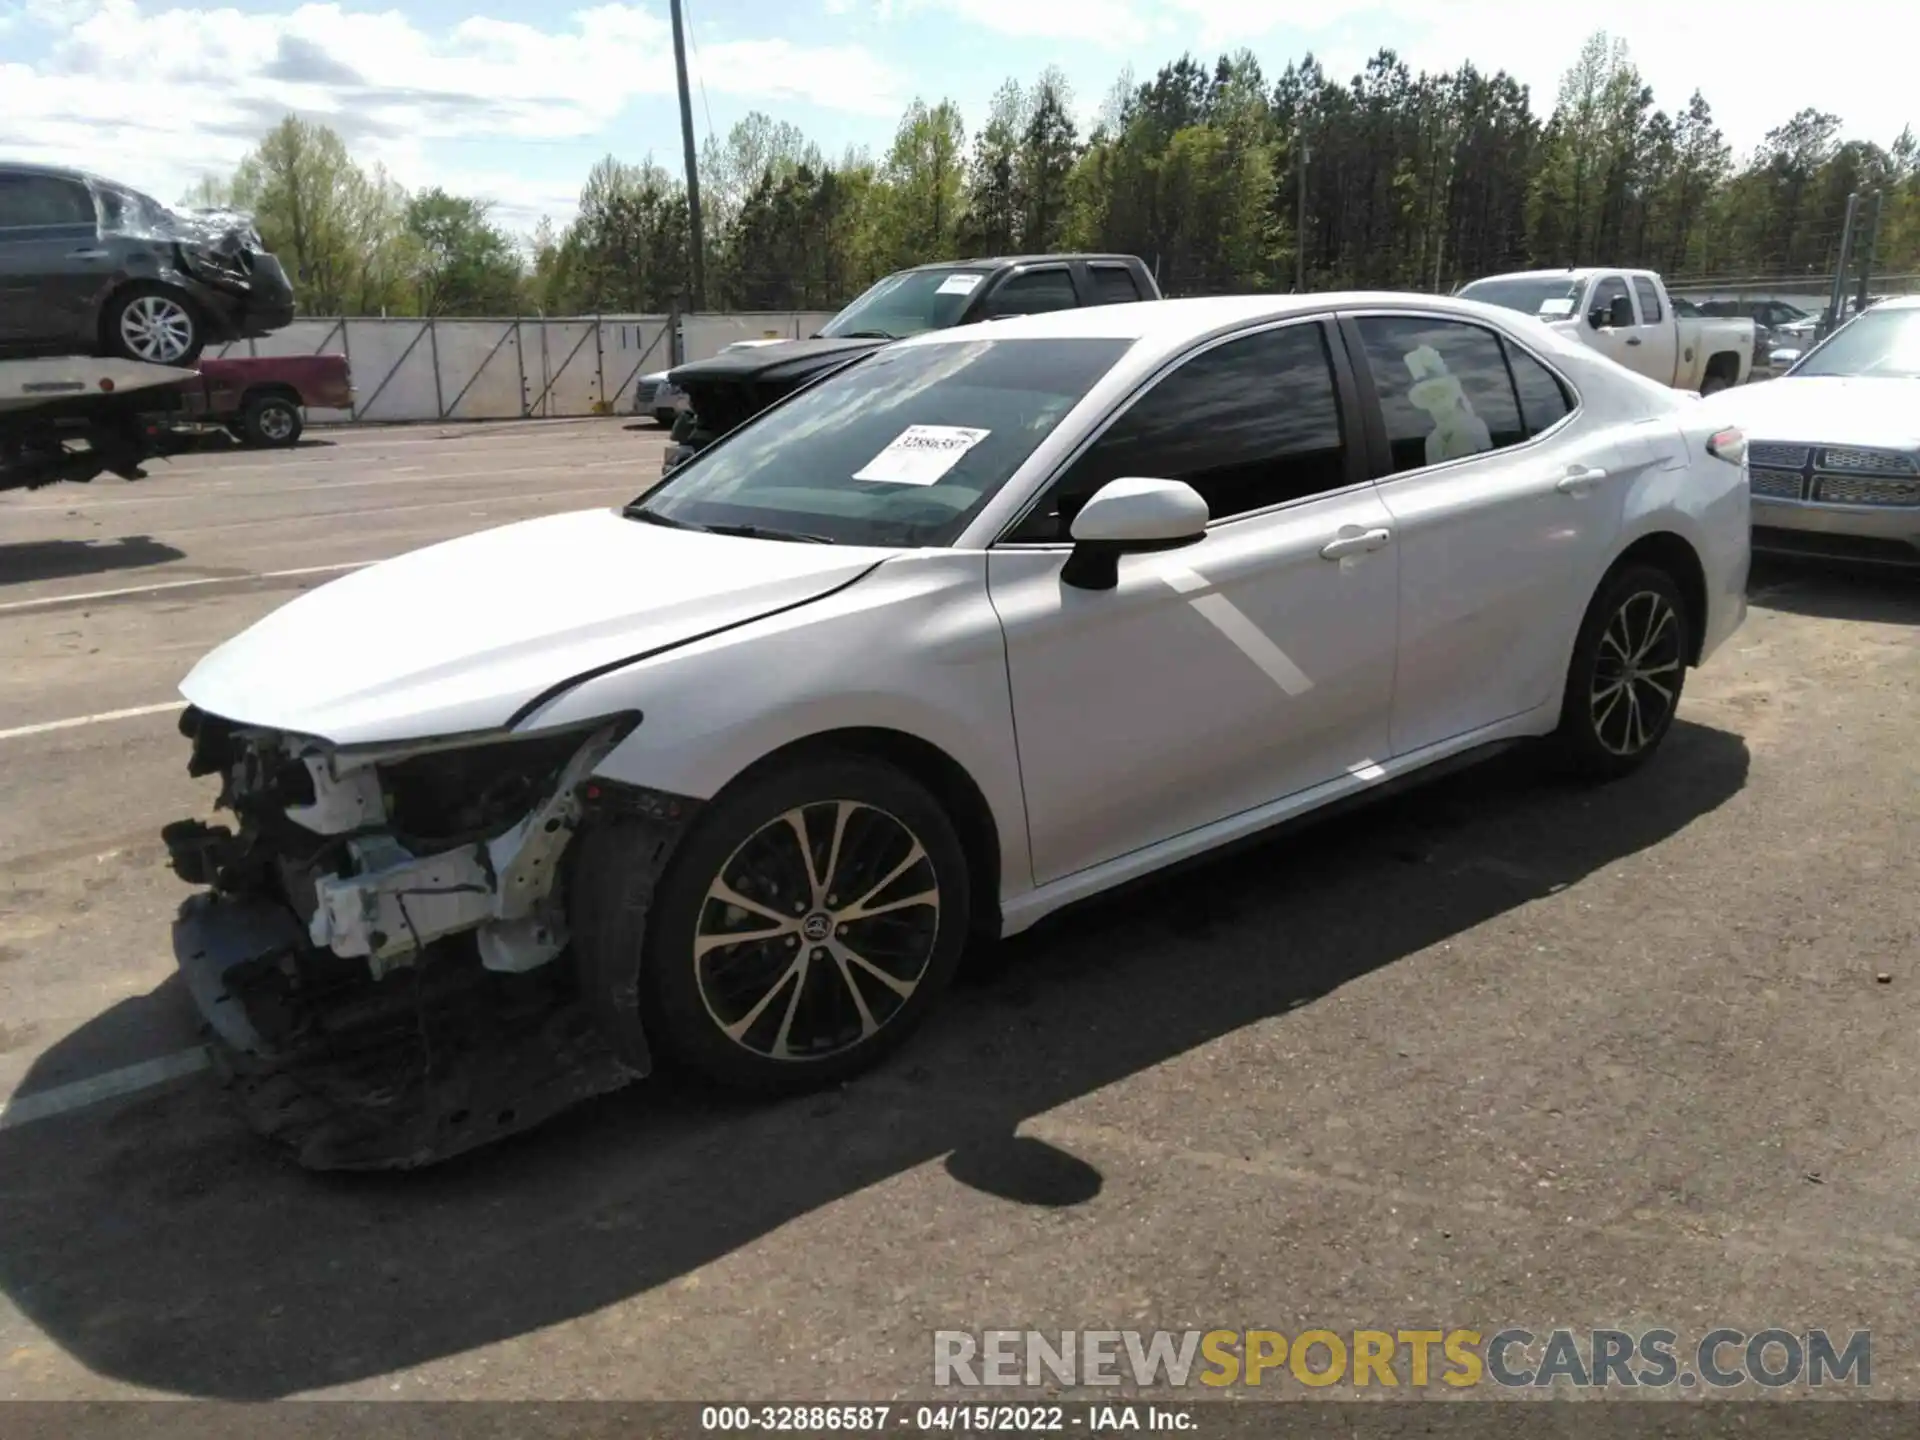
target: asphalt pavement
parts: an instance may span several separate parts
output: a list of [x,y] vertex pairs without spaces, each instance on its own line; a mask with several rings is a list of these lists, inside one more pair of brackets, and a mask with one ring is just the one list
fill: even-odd
[[212,808],[213,782],[187,778],[175,685],[199,655],[294,595],[354,566],[489,525],[630,498],[658,475],[661,432],[624,420],[314,433],[293,453],[190,456],[148,479],[0,496],[0,1102],[0,1341],[0,1398],[203,1397],[856,1399],[929,1394],[934,1329],[1675,1327],[1872,1329],[1874,1395],[1920,1398],[1920,1103],[1913,1056],[1920,1008],[1916,710],[1920,582],[1841,571],[1759,566],[1748,624],[1689,686],[1680,722],[1656,764],[1612,788],[1569,789],[1520,753],[1057,921],[976,956],[947,1006],[892,1064],[840,1091],[774,1106],[721,1101],[676,1082],[646,1083],[492,1150],[410,1176],[307,1175],[248,1134],[194,1059],[191,1010],[173,977],[167,925],[185,889],[166,868],[158,829]]

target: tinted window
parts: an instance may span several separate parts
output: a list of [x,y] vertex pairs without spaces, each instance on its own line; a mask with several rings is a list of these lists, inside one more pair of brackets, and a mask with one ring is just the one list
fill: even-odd
[[1133,303],[1140,300],[1141,296],[1132,274],[1126,267],[1107,265],[1091,265],[1090,270],[1097,303]]
[[696,455],[648,495],[642,508],[671,522],[699,527],[744,525],[821,537],[844,544],[946,545],[1131,344],[1130,340],[1033,338],[910,345],[880,350],[750,421],[715,446]]
[[1663,319],[1663,312],[1659,297],[1658,289],[1650,279],[1645,277],[1633,277],[1633,287],[1638,299],[1642,324],[1652,324]]
[[1527,436],[1537,435],[1569,414],[1573,407],[1571,398],[1561,381],[1541,363],[1509,340],[1504,347],[1519,401]]
[[1605,315],[1616,298],[1628,296],[1628,291],[1624,279],[1618,276],[1608,276],[1596,283],[1588,307],[1590,313],[1597,311]]
[[1319,324],[1298,324],[1225,342],[1193,358],[1142,395],[1056,483],[1010,539],[1034,541],[1068,540],[1072,519],[1090,496],[1112,479],[1133,476],[1182,480],[1200,492],[1215,520],[1342,487],[1346,482],[1343,436],[1335,385]]
[[1064,268],[1034,271],[1014,276],[1002,283],[986,300],[982,318],[990,318],[1041,313],[1076,307],[1077,299],[1069,274]]
[[1470,323],[1422,317],[1366,317],[1356,321],[1390,441],[1394,473],[1398,473],[1514,444],[1526,438],[1499,339],[1490,331]]
[[0,225],[17,226],[93,225],[96,219],[92,197],[86,186],[70,180],[51,176],[0,173]]

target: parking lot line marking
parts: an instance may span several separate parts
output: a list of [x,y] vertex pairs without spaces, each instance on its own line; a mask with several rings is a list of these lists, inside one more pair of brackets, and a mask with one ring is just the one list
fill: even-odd
[[34,724],[0,731],[0,741],[100,723],[180,710],[188,704],[184,699]]
[[227,576],[205,577],[66,595],[49,596],[0,604],[0,613],[47,607],[56,605],[216,584],[235,584],[257,580],[339,572],[366,567],[376,561],[357,561]]
[[171,1080],[209,1068],[210,1060],[205,1047],[195,1047],[0,1103],[0,1130],[21,1126],[164,1084]]

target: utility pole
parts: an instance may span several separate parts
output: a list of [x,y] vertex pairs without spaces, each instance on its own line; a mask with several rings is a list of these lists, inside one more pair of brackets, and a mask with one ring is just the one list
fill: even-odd
[[1302,140],[1297,166],[1296,195],[1296,268],[1295,293],[1304,293],[1304,261],[1306,238],[1306,186],[1308,165],[1310,160],[1310,149]]
[[1823,336],[1837,327],[1843,319],[1845,289],[1853,239],[1860,203],[1860,195],[1856,192],[1849,194],[1830,295],[1830,301],[1824,320]]
[[1870,277],[1877,260],[1877,240],[1884,210],[1884,191],[1876,191],[1873,198],[1872,217],[1868,225],[1858,278],[1856,313],[1864,311],[1867,306],[1870,286]]
[[697,154],[687,70],[682,0],[670,0],[672,33],[683,143],[690,230],[690,309],[696,313],[704,309],[704,245],[697,166]]

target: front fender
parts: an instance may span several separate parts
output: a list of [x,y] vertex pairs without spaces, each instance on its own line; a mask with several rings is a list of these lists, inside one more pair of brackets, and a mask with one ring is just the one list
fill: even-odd
[[1001,889],[1031,885],[1023,794],[1020,786],[1003,634],[987,594],[982,552],[924,551],[898,557],[841,592],[574,686],[529,717],[523,728],[548,728],[625,710],[640,710],[643,721],[596,769],[603,778],[701,800],[711,799],[756,762],[790,744],[849,729],[885,729],[905,734],[940,750],[970,776],[987,802],[996,826],[1002,860]]

